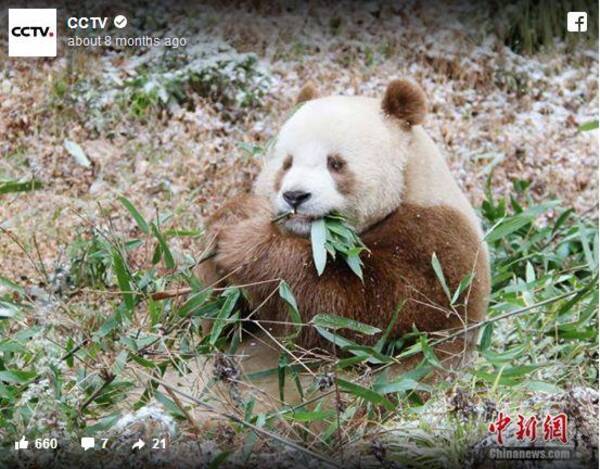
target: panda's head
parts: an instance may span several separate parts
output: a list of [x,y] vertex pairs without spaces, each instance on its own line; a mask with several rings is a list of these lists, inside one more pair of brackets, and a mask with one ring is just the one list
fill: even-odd
[[299,107],[283,126],[266,158],[266,163],[256,181],[255,192],[270,199],[274,216],[291,211],[295,212],[282,224],[286,230],[304,237],[310,232],[311,222],[333,212],[341,213],[361,232],[386,216],[400,205],[404,186],[404,169],[411,140],[412,127],[421,123],[427,110],[424,95],[419,86],[400,80],[390,83],[382,100],[360,97],[344,97],[338,96],[318,98],[312,84],[305,87],[298,98]]

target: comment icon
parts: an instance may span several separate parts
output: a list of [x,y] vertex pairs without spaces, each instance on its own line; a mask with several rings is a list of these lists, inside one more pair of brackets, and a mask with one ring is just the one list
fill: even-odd
[[81,447],[85,450],[83,451],[87,451],[87,450],[95,447],[95,439],[92,437],[82,437],[81,440]]

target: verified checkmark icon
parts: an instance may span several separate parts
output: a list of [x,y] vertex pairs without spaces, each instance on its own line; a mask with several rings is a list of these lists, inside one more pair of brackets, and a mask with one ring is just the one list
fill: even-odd
[[127,24],[127,18],[123,15],[118,15],[113,19],[114,26],[120,29],[124,28]]

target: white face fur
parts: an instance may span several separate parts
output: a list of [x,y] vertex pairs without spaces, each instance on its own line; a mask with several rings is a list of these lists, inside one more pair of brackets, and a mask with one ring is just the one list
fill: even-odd
[[295,213],[282,224],[286,230],[305,237],[310,231],[310,222],[336,211],[347,217],[359,232],[385,217],[400,205],[404,184],[403,173],[411,132],[402,128],[396,119],[384,116],[380,102],[375,99],[358,97],[326,97],[305,102],[285,123],[268,155],[264,166],[256,181],[255,192],[270,199],[274,216],[294,209],[294,204],[300,202],[296,207]]

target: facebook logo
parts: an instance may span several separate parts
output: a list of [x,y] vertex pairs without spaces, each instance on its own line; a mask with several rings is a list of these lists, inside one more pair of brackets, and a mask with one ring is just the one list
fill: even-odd
[[570,32],[587,32],[587,12],[568,12],[567,17],[567,30]]

